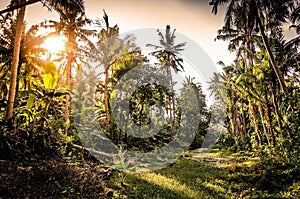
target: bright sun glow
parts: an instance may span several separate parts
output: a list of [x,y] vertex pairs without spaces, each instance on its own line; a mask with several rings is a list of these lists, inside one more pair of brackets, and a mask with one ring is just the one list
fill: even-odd
[[64,38],[57,36],[50,36],[52,37],[48,37],[44,42],[42,46],[43,48],[47,49],[49,53],[58,53],[59,51],[63,51],[65,48],[65,43]]

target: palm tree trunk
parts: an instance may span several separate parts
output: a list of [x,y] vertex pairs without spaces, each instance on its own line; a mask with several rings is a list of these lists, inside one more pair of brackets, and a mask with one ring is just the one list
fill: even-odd
[[238,127],[239,131],[239,135],[240,134],[243,146],[245,146],[245,135],[244,135],[242,127],[241,128],[242,124],[241,126],[242,121],[240,120],[242,120],[240,116],[241,115],[236,115],[236,118],[237,124],[239,128]]
[[228,102],[227,103],[229,107],[228,108],[228,116],[230,121],[231,129],[231,133],[232,137],[235,137],[236,135],[236,129],[234,119],[235,121],[234,117],[235,115],[235,111],[233,107],[232,102],[230,98],[228,98]]
[[168,71],[170,79],[171,92],[172,96],[171,97],[171,101],[172,105],[170,107],[170,115],[172,115],[171,124],[172,130],[175,131],[176,129],[176,112],[175,108],[176,110],[175,103],[175,96],[173,84],[171,69],[172,68],[168,67]]
[[[69,32],[68,37],[68,50],[67,61],[66,78],[66,83],[67,89],[71,90],[72,88],[72,66],[74,58],[73,50],[73,45],[75,42],[75,38],[73,33],[71,32]],[[66,97],[65,115],[65,121],[68,121],[70,116],[70,110],[71,98],[70,94],[67,94]],[[65,129],[65,133],[67,133],[67,126]]]
[[231,114],[230,118],[229,116],[231,127],[231,133],[232,137],[235,137],[236,135],[236,130],[234,121],[233,114]]
[[169,109],[169,113],[171,129],[172,131],[175,130],[174,125],[174,119],[175,121],[174,112],[174,104],[175,106],[174,98],[173,93],[174,95],[172,80],[171,68],[170,67],[172,66],[167,65],[166,67],[167,73],[170,79],[170,92],[168,105]]
[[251,112],[251,114],[253,119],[255,130],[255,132],[257,136],[259,143],[260,146],[262,143],[261,137],[259,131],[259,127],[257,121],[257,116],[256,111],[254,107],[254,105],[251,101],[249,104]]
[[8,98],[8,104],[6,116],[6,121],[9,125],[10,124],[12,119],[13,113],[13,109],[14,105],[16,88],[17,74],[19,59],[21,43],[21,41],[23,30],[26,7],[24,6],[25,7],[21,7],[17,16],[17,20],[15,37],[14,44],[13,58],[12,62],[11,75],[9,91]]
[[266,108],[267,108],[266,115],[267,121],[269,128],[269,129],[271,136],[272,142],[275,147],[276,143],[276,139],[274,134],[273,125],[271,119],[271,114],[269,106],[268,102]]
[[263,128],[264,133],[267,140],[268,145],[270,145],[270,141],[266,126],[265,125],[264,120],[264,116],[262,108],[261,104],[260,106],[259,104],[258,109],[260,114],[261,120],[261,121]]
[[19,90],[20,81],[20,78],[19,78],[22,65],[21,56],[19,56],[19,61],[17,73],[16,85],[15,100],[19,99],[18,98]]
[[142,101],[141,106],[142,106],[139,112],[139,117],[140,115],[139,122],[139,131],[141,131],[142,124],[143,125],[145,124],[142,122],[143,120],[144,104]]
[[272,94],[272,98],[273,104],[275,111],[277,121],[279,130],[281,132],[282,127],[281,118],[279,110],[278,106],[279,107],[277,100],[276,101],[276,96],[274,87],[273,86],[271,90]]
[[255,1],[255,5],[257,9],[256,10],[256,19],[258,23],[260,32],[261,34],[264,45],[270,58],[270,62],[275,73],[279,82],[281,88],[285,96],[287,96],[287,89],[284,80],[283,76],[275,60],[275,58],[272,51],[269,46],[267,36],[266,36],[264,27],[261,20],[259,16],[259,10],[257,6],[256,0]]
[[247,134],[246,121],[245,112],[243,108],[243,104],[242,107],[242,116],[241,114],[243,126],[243,131],[241,133],[242,141],[244,145],[246,145],[245,138],[246,132]]
[[104,92],[105,106],[106,122],[106,133],[109,133],[110,130],[109,125],[109,106],[108,93],[109,95],[108,91],[109,75],[108,73],[109,67],[106,67],[105,70],[105,88]]
[[[72,55],[70,52],[67,57],[67,61],[66,76],[66,85],[67,89],[71,90],[72,74]],[[65,113],[66,113],[65,117],[66,121],[69,117],[69,112],[70,102],[71,98],[70,100],[70,96],[68,93],[66,96],[66,100]]]

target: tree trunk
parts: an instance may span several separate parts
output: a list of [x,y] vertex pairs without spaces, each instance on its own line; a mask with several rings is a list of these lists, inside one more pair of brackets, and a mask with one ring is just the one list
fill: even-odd
[[72,55],[68,55],[67,71],[66,76],[66,82],[67,88],[71,90],[72,73]]
[[[74,59],[75,56],[73,52],[74,49],[73,46],[75,42],[75,37],[74,33],[71,32],[73,31],[69,31],[68,34],[67,53],[67,60],[66,79],[66,83],[67,89],[71,91],[72,89],[72,66]],[[65,115],[65,119],[66,123],[69,119],[70,115],[70,113],[71,98],[70,94],[67,94],[66,97]],[[67,133],[68,129],[68,127],[65,128],[65,133]]]
[[249,107],[250,105],[251,114],[253,119],[255,130],[255,132],[258,138],[259,144],[260,145],[262,144],[261,137],[259,131],[259,127],[257,121],[257,116],[256,111],[254,107],[254,104],[250,102]]
[[228,107],[228,116],[230,121],[231,129],[231,133],[232,137],[235,137],[236,135],[236,129],[234,119],[235,111],[233,107],[232,102],[230,98],[228,98],[228,103],[227,101]]
[[271,114],[269,106],[268,102],[266,107],[267,109],[266,115],[267,121],[269,128],[269,129],[271,136],[272,142],[275,147],[276,143],[276,139],[274,134],[273,125],[271,119]]
[[272,94],[272,98],[273,104],[275,111],[277,121],[279,130],[281,133],[282,129],[281,117],[280,115],[279,108],[277,107],[279,107],[278,103],[276,99],[276,95],[274,87],[273,86],[271,90]]
[[241,137],[243,147],[244,145],[245,147],[245,136],[243,132],[243,127],[242,129],[241,125],[242,127],[241,122],[242,124],[240,115],[236,115],[236,119],[239,133]]
[[17,74],[19,59],[21,43],[21,41],[23,30],[23,29],[26,8],[25,5],[23,8],[22,6],[18,13],[17,18],[16,30],[14,44],[13,58],[12,62],[11,75],[9,91],[8,100],[8,104],[6,116],[6,121],[9,125],[10,124],[12,119],[13,113],[13,109],[14,105],[16,88]]
[[267,140],[268,145],[270,145],[270,141],[268,133],[264,122],[264,116],[263,112],[262,107],[260,104],[258,107],[261,119],[261,121],[263,128],[264,133]]
[[283,76],[275,60],[275,58],[271,49],[268,43],[268,41],[267,37],[265,33],[265,30],[259,15],[259,11],[257,5],[256,0],[255,1],[255,5],[257,9],[256,15],[256,19],[258,23],[260,32],[261,34],[264,45],[270,58],[270,62],[275,73],[279,82],[281,89],[283,92],[286,97],[287,95],[287,89],[284,80]]
[[171,123],[172,131],[175,131],[176,129],[176,113],[175,100],[175,96],[173,84],[172,75],[170,65],[168,68],[169,78],[170,76],[171,96],[172,94],[171,98],[171,101],[172,105],[170,105],[170,116],[172,115]]
[[236,130],[234,121],[233,114],[230,115],[232,116],[228,119],[230,119],[231,129],[231,133],[232,137],[235,137],[236,135]]
[[143,119],[144,105],[143,101],[142,103],[141,101],[141,106],[142,106],[139,112],[139,131],[141,132],[142,125],[144,125],[143,121],[142,123]]
[[[67,56],[67,61],[66,78],[66,86],[68,90],[71,90],[72,73],[72,55],[69,51],[69,54]],[[70,114],[70,110],[69,110],[71,98],[70,94],[67,94],[66,97],[65,114],[65,122],[67,123],[68,119],[69,121]],[[66,124],[65,126],[65,133],[66,135],[68,131],[68,127]]]
[[11,6],[5,9],[0,11],[0,15],[2,15],[4,13],[10,12],[20,8],[27,7],[25,6],[30,5],[38,2],[42,0],[29,0],[27,1],[23,1],[17,4],[18,5]]
[[19,89],[20,82],[20,78],[19,78],[22,65],[21,55],[20,57],[19,55],[19,60],[17,72],[16,86],[15,97],[15,104],[17,99],[18,99]]
[[109,103],[108,96],[109,92],[108,91],[109,75],[108,72],[109,68],[108,65],[105,69],[105,88],[104,92],[105,106],[106,122],[106,133],[109,133],[110,130],[109,125]]
[[243,107],[242,108],[242,113],[241,117],[242,115],[243,130],[241,134],[243,145],[246,145],[245,138],[246,132],[247,134],[246,122],[245,113]]

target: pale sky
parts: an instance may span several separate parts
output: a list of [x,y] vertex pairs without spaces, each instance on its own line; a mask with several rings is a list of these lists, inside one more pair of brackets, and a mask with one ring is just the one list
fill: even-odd
[[[172,28],[176,28],[178,33],[180,33],[188,37],[200,45],[216,65],[217,61],[222,61],[227,65],[231,63],[234,58],[234,54],[230,54],[227,49],[227,42],[219,41],[213,41],[217,34],[217,30],[221,28],[223,23],[225,8],[224,6],[220,8],[218,15],[213,15],[211,12],[211,6],[208,4],[210,0],[85,0],[86,9],[86,13],[89,18],[94,19],[98,17],[102,18],[103,14],[102,10],[105,9],[110,19],[111,24],[117,23],[121,32],[130,31],[136,29],[149,28],[162,29],[168,24],[170,24]],[[58,15],[54,12],[49,12],[40,2],[27,7],[26,18],[26,22],[30,25],[36,24],[41,22],[45,19],[58,19]],[[8,4],[9,0],[0,0],[0,10],[4,9]],[[295,35],[291,32],[287,32],[286,36],[291,38]]]
[[[168,23],[173,28],[177,28],[176,32],[181,34],[188,38],[190,43],[194,42],[198,44],[208,56],[212,62],[208,63],[198,63],[199,61],[197,53],[187,50],[189,54],[196,61],[190,60],[186,61],[198,64],[194,68],[199,71],[191,70],[190,73],[193,74],[201,72],[202,76],[208,76],[205,70],[210,70],[210,68],[216,68],[221,71],[220,67],[215,63],[222,61],[227,65],[231,64],[234,59],[234,54],[230,54],[227,48],[228,43],[223,41],[214,41],[218,30],[222,27],[226,6],[219,9],[218,15],[211,14],[210,0],[125,0],[85,0],[86,11],[87,16],[91,19],[102,18],[104,8],[109,17],[110,25],[118,24],[121,33],[131,31],[136,29],[155,28],[164,29]],[[58,16],[55,11],[51,12],[46,9],[40,2],[27,7],[25,19],[29,25],[37,24],[47,19],[51,19],[58,20]],[[9,0],[0,0],[0,10],[4,9],[8,4]],[[209,95],[205,88],[204,82],[207,81],[208,77],[203,77],[200,81],[204,87],[204,92]],[[154,36],[158,41],[157,33],[154,31]],[[185,41],[175,41],[176,44]],[[294,35],[289,33],[288,36]],[[204,69],[198,67],[203,67],[204,64]]]
[[[120,0],[85,0],[86,10],[87,16],[92,19],[103,16],[102,10],[105,9],[110,19],[110,24],[118,24],[121,32],[132,31],[130,30],[145,28],[165,28],[166,24],[170,24],[172,28],[176,28],[178,33],[180,33],[188,37],[200,45],[213,61],[215,63],[221,60],[227,64],[230,64],[234,57],[227,50],[227,43],[222,41],[213,41],[217,34],[217,30],[222,27],[224,12],[221,11],[217,16],[211,14],[211,8],[208,4],[209,0],[205,1],[199,0]],[[27,7],[25,20],[30,25],[36,24],[41,22],[45,19],[58,19],[56,12],[49,12],[40,2]],[[9,0],[0,0],[0,10],[4,9],[8,4]]]

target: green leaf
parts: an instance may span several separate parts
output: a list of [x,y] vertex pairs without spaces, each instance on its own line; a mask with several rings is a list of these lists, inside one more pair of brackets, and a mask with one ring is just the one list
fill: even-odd
[[70,120],[71,119],[67,119],[64,124],[64,126],[66,129],[70,128],[71,123]]
[[42,107],[42,108],[46,109],[50,101],[47,99],[43,99],[40,103]]
[[284,122],[287,124],[288,122],[288,118],[285,114],[283,117]]
[[44,68],[44,87],[50,89],[54,89],[56,86],[58,79],[58,73],[56,67],[57,66],[53,63],[50,62],[46,64]]
[[116,98],[116,90],[113,90],[110,95],[110,107],[112,108],[114,106]]
[[35,100],[36,96],[32,94],[31,93],[27,101],[26,108],[27,109],[31,109],[32,106]]
[[241,75],[239,75],[235,82],[235,84],[238,84],[241,80],[243,76]]
[[254,66],[253,68],[253,72],[255,76],[259,79],[263,79],[265,75],[264,76],[264,72],[257,66]]

